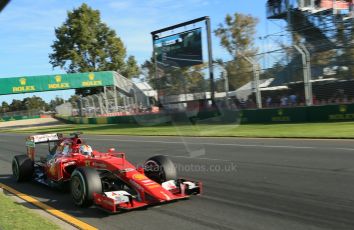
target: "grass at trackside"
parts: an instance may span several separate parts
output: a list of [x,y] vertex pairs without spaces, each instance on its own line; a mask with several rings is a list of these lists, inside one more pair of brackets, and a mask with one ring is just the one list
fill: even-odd
[[32,230],[43,229],[60,229],[60,227],[42,217],[36,213],[32,212],[20,204],[17,204],[4,194],[0,193],[0,229],[4,230],[23,229],[29,230],[34,229]]
[[216,137],[278,137],[301,138],[354,138],[354,122],[335,122],[331,123],[312,123],[290,124],[263,124],[241,125],[234,124],[216,125],[215,124],[211,125],[204,124],[196,125],[180,125],[176,126],[172,125],[147,126],[129,125],[118,124],[108,125],[84,125],[70,124],[50,127],[34,128],[19,130],[2,130],[2,132],[38,133],[58,132],[67,133],[75,131],[81,131],[87,134],[127,135],[170,136],[180,135],[187,136]]

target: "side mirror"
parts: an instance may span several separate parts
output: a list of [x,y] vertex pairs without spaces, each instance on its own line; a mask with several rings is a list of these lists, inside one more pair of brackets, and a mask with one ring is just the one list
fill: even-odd
[[144,174],[144,167],[143,166],[139,166],[137,169],[137,170],[139,173]]

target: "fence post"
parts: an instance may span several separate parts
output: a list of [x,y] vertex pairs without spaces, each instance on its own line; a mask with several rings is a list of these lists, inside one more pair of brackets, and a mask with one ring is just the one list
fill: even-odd
[[106,113],[110,112],[109,111],[109,103],[107,93],[107,88],[108,87],[104,86],[104,93],[103,91],[104,101]]
[[99,105],[100,109],[100,113],[101,115],[104,114],[103,110],[102,99],[100,95],[95,94],[94,96],[97,98]]
[[257,108],[261,109],[262,108],[262,104],[261,93],[259,86],[259,67],[258,63],[255,62],[253,58],[251,58],[239,53],[244,59],[252,65],[253,73],[253,90],[255,91],[256,97]]
[[83,99],[81,95],[80,98],[78,100],[80,104],[79,107],[79,116],[82,117],[83,117]]
[[305,54],[306,59],[306,63],[307,77],[308,78],[304,79],[305,92],[307,95],[308,106],[313,105],[313,96],[312,85],[311,78],[312,80],[311,71],[311,64],[310,60],[311,60],[310,54],[307,48],[302,44],[298,45],[301,47]]
[[226,94],[226,98],[228,101],[229,97],[229,83],[228,79],[227,72],[226,68],[224,66],[220,65],[220,66],[222,69],[222,74],[224,81],[224,86]]
[[257,106],[260,110],[262,108],[262,104],[261,93],[259,85],[260,83],[259,84],[260,69],[258,64],[256,62],[254,65],[255,70],[254,68],[254,80],[256,95]]
[[311,106],[313,103],[312,88],[311,75],[311,71],[310,54],[306,47],[302,44],[298,45],[294,45],[295,49],[301,54],[302,58],[303,69],[304,87],[305,96],[306,104],[307,106]]
[[96,108],[95,104],[94,99],[92,96],[88,96],[89,99],[91,99],[92,105],[92,107],[94,111],[94,116],[97,117]]
[[113,89],[114,98],[115,112],[118,112],[118,106],[117,93],[116,86],[114,86]]

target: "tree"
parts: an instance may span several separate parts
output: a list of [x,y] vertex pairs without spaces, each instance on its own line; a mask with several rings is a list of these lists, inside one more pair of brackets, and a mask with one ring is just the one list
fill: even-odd
[[206,82],[204,74],[203,69],[205,69],[205,65],[197,65],[188,67],[178,68],[163,69],[158,69],[159,73],[156,79],[155,73],[155,69],[154,60],[151,56],[150,60],[146,60],[141,66],[141,72],[144,76],[144,81],[148,81],[150,85],[154,88],[159,90],[163,95],[173,95],[187,93],[192,93],[203,92],[208,90],[208,82]]
[[140,70],[138,65],[134,57],[135,56],[129,56],[126,63],[126,67],[122,73],[124,76],[130,79],[134,77],[136,77],[140,74]]
[[13,99],[10,105],[8,103],[4,102],[3,101],[1,105],[0,109],[1,108],[0,112],[13,112],[27,110],[47,110],[49,109],[49,105],[41,98],[36,96],[31,96],[33,97],[27,97],[22,100]]
[[149,59],[151,60],[145,60],[145,61],[141,66],[141,72],[143,76],[144,74],[144,81],[148,81],[151,86],[156,89],[157,89],[158,85],[157,79],[155,79],[155,64],[153,56]]
[[3,101],[1,105],[1,112],[5,113],[9,111],[10,109],[9,104],[7,102]]
[[235,90],[241,87],[249,82],[253,80],[253,72],[251,64],[243,58],[238,58],[235,60],[231,61],[224,64],[224,67],[226,70],[229,83],[229,89],[231,90]]
[[10,110],[11,112],[16,111],[18,111],[25,110],[25,106],[23,104],[21,100],[13,99],[13,100],[10,105]]
[[22,107],[27,110],[45,110],[46,106],[47,108],[47,104],[42,98],[35,96],[31,96],[33,97],[28,97],[23,99],[22,103]]
[[59,97],[55,97],[55,99],[54,99],[49,102],[48,109],[52,111],[54,111],[56,107],[62,104],[64,104],[65,101],[63,101],[65,100]]
[[219,24],[218,29],[215,30],[215,34],[221,39],[221,46],[225,48],[231,56],[235,59],[240,52],[244,55],[253,55],[258,51],[254,46],[254,37],[256,33],[256,29],[255,28],[258,23],[258,19],[250,15],[246,15],[239,13],[234,13],[234,16],[227,14],[225,20],[224,24]]
[[219,24],[218,28],[214,32],[216,36],[220,38],[221,42],[221,46],[224,47],[231,56],[233,60],[223,65],[227,71],[230,85],[230,89],[237,89],[251,80],[252,72],[252,67],[249,62],[244,59],[245,56],[250,57],[254,56],[257,52],[257,49],[254,45],[254,37],[256,32],[255,28],[258,22],[258,19],[250,15],[246,15],[239,13],[234,13],[234,16],[227,14],[225,18],[224,24]]
[[197,65],[187,68],[183,73],[184,77],[185,75],[186,80],[185,82],[187,86],[187,92],[190,93],[199,93],[207,91],[209,91],[209,80],[205,80],[205,70],[203,73],[203,69],[205,69],[205,65]]
[[199,93],[204,92],[208,90],[208,82],[204,79],[203,65],[198,65],[196,66],[187,67],[179,68],[174,68],[167,71],[158,78],[153,77],[149,82],[154,84],[159,91],[160,94],[165,96],[170,95],[174,95],[192,93]]
[[72,105],[74,108],[78,108],[78,105],[77,104],[80,99],[80,96],[76,95],[72,95],[68,100]]
[[[131,77],[137,73],[139,68],[136,63],[134,56],[129,56],[126,63],[126,49],[122,41],[117,35],[115,31],[109,28],[106,24],[101,21],[100,12],[91,8],[87,4],[83,3],[80,7],[68,12],[67,19],[61,26],[55,29],[56,39],[52,46],[53,52],[49,56],[53,68],[59,67],[70,73],[100,71],[116,71],[127,74],[126,77]],[[96,90],[90,90],[89,94],[98,92]],[[77,93],[85,92],[85,90],[77,90]]]

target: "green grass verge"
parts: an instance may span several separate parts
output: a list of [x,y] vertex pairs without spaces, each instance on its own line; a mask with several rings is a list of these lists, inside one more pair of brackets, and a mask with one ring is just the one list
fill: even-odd
[[42,217],[36,213],[32,212],[20,204],[16,203],[4,194],[0,193],[0,229],[5,230],[21,229],[28,230],[49,229],[53,230],[60,229],[60,227]]
[[119,124],[105,125],[86,125],[70,124],[50,127],[34,128],[19,130],[2,130],[2,132],[32,133],[41,133],[56,132],[69,133],[75,131],[82,131],[86,134],[128,135],[169,136],[176,136],[180,135],[187,136],[216,137],[278,137],[301,138],[354,138],[354,122],[335,122],[331,123],[312,123],[290,124],[262,124],[238,125],[234,124],[224,125],[209,125],[205,124],[195,125],[176,125],[144,126]]

